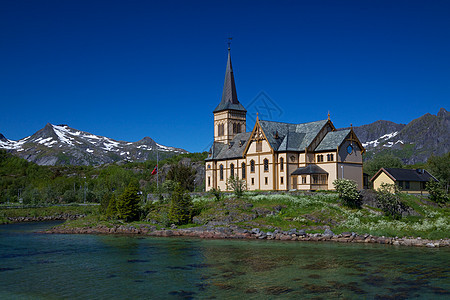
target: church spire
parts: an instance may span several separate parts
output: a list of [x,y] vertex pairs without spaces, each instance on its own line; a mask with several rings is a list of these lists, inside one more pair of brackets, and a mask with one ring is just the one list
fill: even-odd
[[224,83],[222,97],[221,101],[214,111],[214,113],[219,112],[225,110],[233,110],[246,112],[245,108],[239,103],[237,96],[234,77],[231,60],[231,55],[230,44],[228,44],[228,56]]

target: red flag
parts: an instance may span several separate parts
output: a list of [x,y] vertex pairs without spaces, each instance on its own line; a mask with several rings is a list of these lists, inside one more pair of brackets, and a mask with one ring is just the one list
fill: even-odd
[[158,171],[158,167],[157,164],[151,174],[152,175],[156,174]]

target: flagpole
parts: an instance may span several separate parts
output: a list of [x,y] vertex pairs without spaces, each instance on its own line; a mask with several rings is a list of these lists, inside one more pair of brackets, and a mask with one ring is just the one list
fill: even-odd
[[157,173],[157,189],[159,193],[159,156],[158,145],[156,145],[157,157],[157,164],[156,166],[157,170],[156,175]]

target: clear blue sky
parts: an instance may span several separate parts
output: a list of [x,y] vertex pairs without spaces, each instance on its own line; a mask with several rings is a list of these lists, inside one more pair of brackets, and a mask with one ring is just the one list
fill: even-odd
[[272,120],[299,123],[325,119],[329,110],[336,127],[356,126],[370,123],[380,119],[406,123],[428,112],[436,114],[441,107],[450,108],[450,1],[168,1],[88,1],[2,0],[0,6],[0,132],[10,139],[17,140],[35,132],[47,123],[66,124],[74,128],[119,140],[136,141],[148,135],[161,144],[185,148],[189,151],[204,151],[213,138],[213,110],[220,101],[226,64],[226,38],[232,35],[232,59],[239,101],[249,110],[248,127],[254,126],[255,106],[247,108],[261,90],[271,97]]

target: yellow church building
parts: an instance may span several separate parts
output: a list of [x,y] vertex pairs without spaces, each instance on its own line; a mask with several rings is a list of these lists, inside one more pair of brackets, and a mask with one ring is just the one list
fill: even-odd
[[295,124],[261,120],[257,117],[252,132],[246,132],[246,110],[238,100],[229,48],[224,85],[221,101],[214,110],[214,141],[206,161],[206,170],[205,185],[206,191],[214,188],[227,191],[227,179],[232,176],[245,179],[248,190],[273,190],[277,191],[300,190],[334,190],[332,183],[336,178],[344,178],[354,180],[360,189],[363,189],[363,166],[362,155],[365,150],[352,129],[336,130],[328,114],[328,119],[312,122]]

